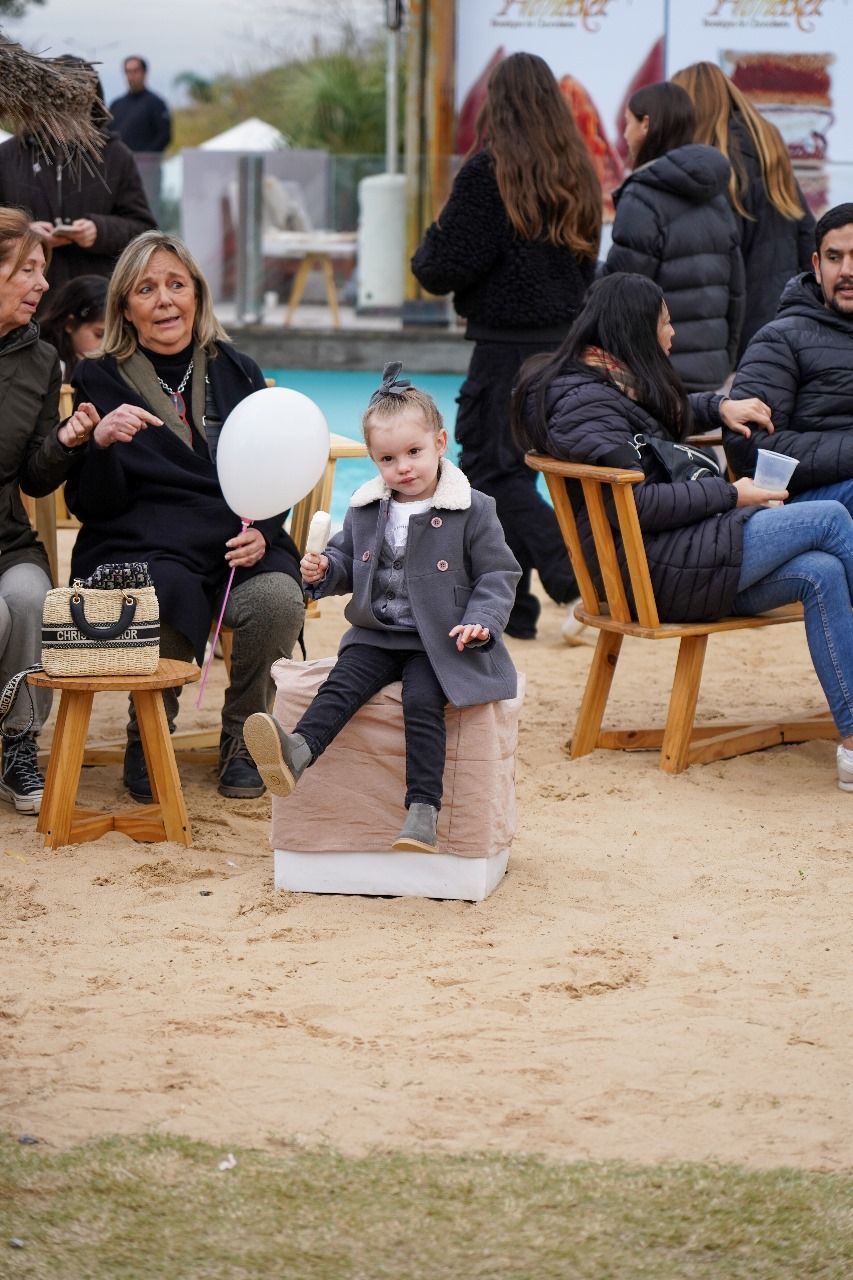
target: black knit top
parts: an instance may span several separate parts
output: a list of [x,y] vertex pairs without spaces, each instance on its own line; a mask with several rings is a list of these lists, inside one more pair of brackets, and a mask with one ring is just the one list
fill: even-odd
[[440,219],[429,227],[411,263],[414,275],[428,291],[439,295],[453,291],[456,312],[467,319],[466,337],[520,340],[530,337],[561,339],[575,316],[595,272],[595,262],[542,239],[535,241],[520,239],[512,227],[501,200],[492,159],[484,150],[473,156],[460,170]]

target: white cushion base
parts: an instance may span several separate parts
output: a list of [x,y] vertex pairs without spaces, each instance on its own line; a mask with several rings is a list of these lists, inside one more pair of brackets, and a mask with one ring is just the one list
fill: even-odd
[[304,853],[288,850],[274,850],[274,884],[276,890],[318,893],[425,897],[479,902],[488,897],[498,885],[506,872],[509,850],[505,849],[492,856],[479,858],[463,857],[451,854],[433,854],[410,852],[346,852]]

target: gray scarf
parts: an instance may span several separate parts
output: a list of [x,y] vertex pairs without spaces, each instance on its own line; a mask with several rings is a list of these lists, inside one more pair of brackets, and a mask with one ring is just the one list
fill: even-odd
[[[192,448],[192,432],[179,416],[170,397],[161,387],[154,367],[138,348],[132,355],[117,366],[122,378],[144,401],[150,408],[185,445]],[[207,356],[203,347],[195,343],[193,350],[193,371],[191,379],[191,396],[192,418],[196,429],[206,441],[205,421],[206,377]]]

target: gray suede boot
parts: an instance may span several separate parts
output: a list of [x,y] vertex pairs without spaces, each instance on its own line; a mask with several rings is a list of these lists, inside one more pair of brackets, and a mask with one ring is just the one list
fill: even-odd
[[279,796],[287,796],[293,791],[301,775],[312,760],[312,753],[305,739],[299,734],[287,734],[272,715],[257,712],[246,719],[243,729],[243,738],[265,785],[272,794]]
[[410,805],[405,823],[400,833],[393,843],[392,849],[396,851],[438,852],[437,831],[438,810],[433,805],[417,802]]

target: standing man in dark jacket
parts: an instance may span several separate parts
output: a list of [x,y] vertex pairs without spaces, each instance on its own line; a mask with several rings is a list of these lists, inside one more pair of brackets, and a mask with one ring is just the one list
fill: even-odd
[[842,502],[853,514],[853,202],[831,208],[816,225],[813,270],[795,277],[786,286],[777,317],[758,331],[741,359],[732,389],[733,398],[760,397],[772,408],[773,432],[755,429],[749,439],[726,432],[724,441],[729,462],[739,476],[754,473],[757,448],[769,448],[800,459],[788,486],[793,499],[832,498]]
[[110,106],[114,126],[126,146],[134,153],[148,200],[158,220],[162,222],[160,206],[161,176],[161,159],[163,151],[170,145],[172,133],[170,111],[165,101],[146,87],[148,64],[144,58],[135,55],[125,58],[124,66],[129,92],[113,101]]
[[114,126],[124,143],[132,152],[153,153],[162,153],[171,142],[171,119],[169,109],[165,101],[146,87],[147,63],[143,57],[130,56],[124,60],[124,71],[128,84],[129,92],[113,101],[110,106]]

